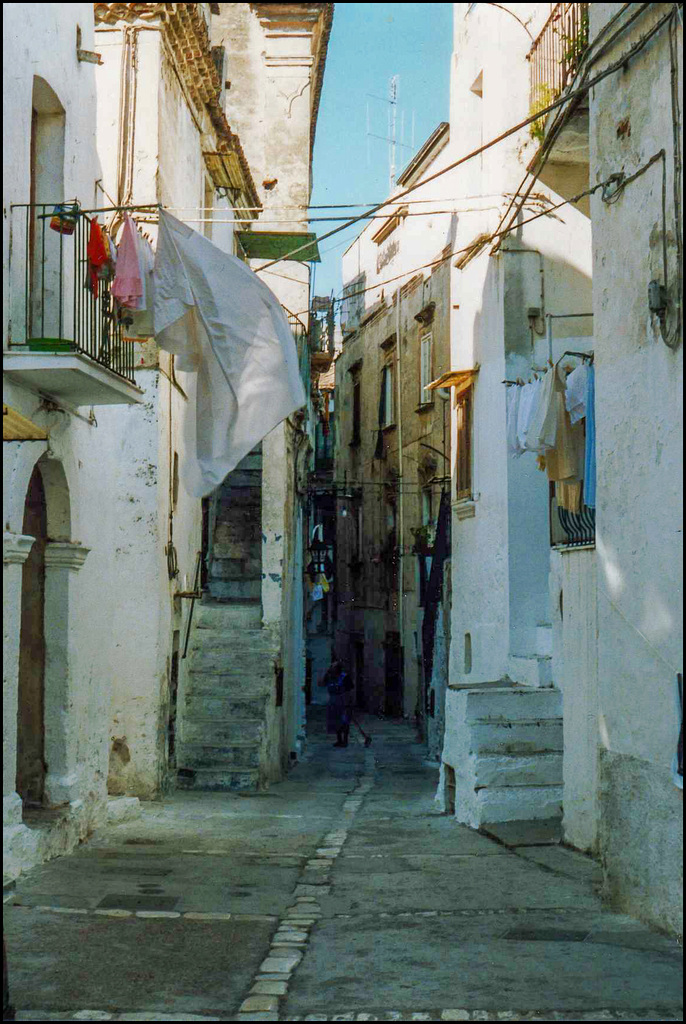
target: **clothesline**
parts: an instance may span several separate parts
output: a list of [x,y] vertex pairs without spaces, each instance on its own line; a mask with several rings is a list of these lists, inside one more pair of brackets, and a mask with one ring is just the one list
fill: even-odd
[[[507,381],[507,443],[509,453],[516,458],[529,451],[537,455],[539,468],[547,472],[549,480],[555,483],[557,504],[567,512],[579,515],[584,507],[595,508],[596,468],[595,457],[595,381],[592,354],[567,350],[555,364],[551,364],[543,379],[535,378],[533,382]],[[562,372],[564,360],[570,357],[580,358],[582,362],[565,377]]]

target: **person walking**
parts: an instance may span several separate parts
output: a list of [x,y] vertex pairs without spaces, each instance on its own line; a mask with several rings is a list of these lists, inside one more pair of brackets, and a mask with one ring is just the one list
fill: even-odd
[[337,742],[333,745],[338,748],[344,748],[348,747],[354,697],[354,685],[342,661],[337,659],[332,664],[323,677],[319,685],[328,689],[329,699],[327,714],[327,730],[331,735],[336,734]]

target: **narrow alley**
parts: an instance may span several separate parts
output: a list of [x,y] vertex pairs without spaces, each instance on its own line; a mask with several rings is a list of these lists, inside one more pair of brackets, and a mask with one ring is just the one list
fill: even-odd
[[3,1020],[410,1020],[683,1020],[683,3],[94,3],[3,3]]
[[286,781],[263,793],[178,793],[159,803],[146,804],[141,819],[100,831],[76,853],[43,866],[17,882],[5,910],[13,997],[24,1020],[681,1020],[681,951],[679,945],[629,918],[602,910],[595,862],[560,845],[540,845],[545,831],[512,833],[516,847],[461,826],[434,807],[437,772],[423,762],[424,750],[408,725],[368,719],[375,743],[334,751],[316,714],[308,756]]

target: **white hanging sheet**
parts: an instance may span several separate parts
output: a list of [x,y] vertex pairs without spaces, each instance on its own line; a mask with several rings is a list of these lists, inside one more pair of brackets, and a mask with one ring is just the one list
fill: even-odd
[[267,285],[238,258],[222,251],[209,240],[162,210],[154,275],[154,315],[156,339],[160,347],[177,356],[177,368],[189,374],[188,402],[185,415],[184,450],[181,471],[183,485],[190,495],[203,498],[216,489],[243,458],[284,419],[307,402],[300,374],[295,341],[282,307]]

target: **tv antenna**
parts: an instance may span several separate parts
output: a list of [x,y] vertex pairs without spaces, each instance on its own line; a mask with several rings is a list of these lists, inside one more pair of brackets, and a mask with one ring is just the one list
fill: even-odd
[[412,128],[411,145],[405,144],[405,114],[402,110],[400,118],[401,126],[401,137],[398,141],[398,105],[400,76],[394,74],[389,81],[389,97],[386,99],[372,94],[368,94],[370,98],[389,104],[388,117],[388,136],[377,135],[371,131],[371,119],[369,101],[367,105],[367,144],[368,164],[370,160],[370,154],[369,139],[375,138],[388,143],[389,149],[389,193],[393,191],[396,183],[397,171],[397,152],[399,148],[408,150],[414,154],[415,150],[415,111],[412,112]]

